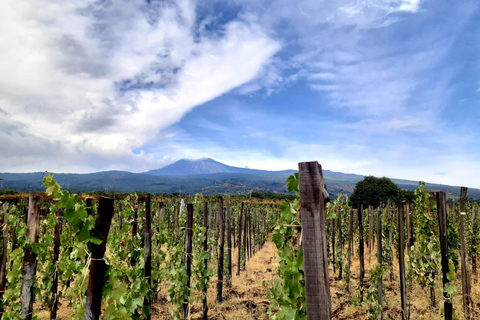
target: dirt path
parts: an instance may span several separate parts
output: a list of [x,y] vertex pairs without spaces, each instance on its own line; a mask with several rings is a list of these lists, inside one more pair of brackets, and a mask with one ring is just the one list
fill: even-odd
[[[269,319],[267,312],[269,303],[266,297],[266,291],[262,284],[265,281],[272,280],[274,277],[278,268],[278,264],[276,260],[276,246],[271,242],[267,242],[247,263],[246,270],[241,272],[240,276],[236,276],[237,249],[234,249],[232,256],[233,263],[233,276],[231,288],[224,288],[224,301],[220,304],[216,302],[216,276],[211,279],[208,295],[209,319],[243,320],[256,319]],[[168,306],[168,302],[163,304],[158,304],[154,306],[152,319],[169,319]],[[191,307],[191,311],[192,319],[197,319],[201,317],[201,303],[194,303]]]

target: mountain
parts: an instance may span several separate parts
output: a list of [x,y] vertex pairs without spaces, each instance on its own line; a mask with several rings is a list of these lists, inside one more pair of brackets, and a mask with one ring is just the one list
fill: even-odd
[[261,170],[229,166],[209,158],[205,158],[196,160],[182,159],[172,164],[166,166],[162,168],[145,172],[147,174],[151,174],[160,176],[163,175],[195,175],[204,174],[227,173],[235,173],[258,174],[272,174],[287,173],[291,174],[295,172],[295,170],[274,171]]
[[[174,193],[189,194],[202,193],[206,195],[220,194],[245,195],[252,191],[263,192],[288,193],[285,181],[296,170],[275,171],[259,170],[229,166],[211,159],[189,160],[183,159],[163,168],[142,173],[134,173],[123,171],[107,171],[85,174],[58,173],[53,176],[62,187],[73,192],[88,192],[97,191],[127,193],[136,192],[144,192],[160,194],[170,194]],[[26,192],[36,192],[46,190],[41,181],[45,172],[36,172],[34,173],[0,173],[0,190],[8,189]],[[323,170],[328,192],[333,197],[339,193],[350,194],[354,191],[355,184],[365,176]],[[450,198],[458,198],[461,187],[427,183],[426,187],[432,191],[445,191]],[[407,190],[415,190],[418,186],[418,181],[391,179],[401,188]],[[480,199],[480,189],[469,188],[468,196],[473,198]]]

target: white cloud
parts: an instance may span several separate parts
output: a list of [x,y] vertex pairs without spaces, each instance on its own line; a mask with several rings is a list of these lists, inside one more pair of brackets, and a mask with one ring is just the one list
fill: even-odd
[[408,11],[415,12],[419,9],[420,3],[421,5],[422,0],[403,0],[398,10],[401,11]]
[[[33,160],[30,164],[11,161],[22,154],[32,154],[31,148],[62,153],[61,162],[86,154],[97,156],[100,163],[108,159],[119,166],[144,156],[146,162],[150,161],[147,156],[134,155],[131,149],[140,147],[151,140],[162,129],[174,123],[193,108],[251,80],[280,48],[279,44],[264,33],[257,24],[243,20],[231,21],[215,36],[195,32],[195,2],[184,1],[147,6],[144,1],[117,1],[112,3],[34,0],[27,2],[0,1],[0,32],[2,36],[0,43],[0,108],[5,115],[0,138],[16,148],[7,148],[1,143],[0,167],[7,169],[36,170],[37,166]],[[52,170],[68,167],[51,161]],[[102,168],[106,165],[88,163],[93,168]],[[14,131],[5,129],[14,125]]]

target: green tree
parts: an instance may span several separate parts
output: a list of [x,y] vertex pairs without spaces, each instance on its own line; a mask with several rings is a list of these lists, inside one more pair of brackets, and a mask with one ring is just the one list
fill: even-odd
[[385,204],[389,198],[394,202],[398,202],[401,189],[394,183],[389,179],[385,177],[379,178],[372,176],[366,176],[363,180],[359,181],[356,185],[353,193],[350,198],[353,205],[363,204],[364,207],[370,205],[374,207],[378,206],[381,202]]

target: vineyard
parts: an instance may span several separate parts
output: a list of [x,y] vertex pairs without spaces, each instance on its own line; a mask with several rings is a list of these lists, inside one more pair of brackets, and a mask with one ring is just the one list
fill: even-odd
[[2,319],[268,319],[480,319],[480,288],[477,270],[477,258],[480,252],[480,209],[477,204],[466,202],[467,189],[463,188],[459,203],[447,203],[443,192],[431,193],[420,183],[413,203],[379,203],[377,207],[352,206],[345,194],[330,200],[324,184],[321,168],[317,163],[300,163],[299,173],[287,178],[288,190],[296,195],[295,199],[281,202],[238,199],[230,196],[191,196],[163,197],[133,194],[117,198],[78,196],[61,189],[50,174],[43,178],[46,193],[39,195],[5,197],[1,200],[0,313]]

